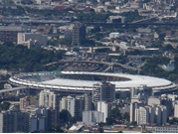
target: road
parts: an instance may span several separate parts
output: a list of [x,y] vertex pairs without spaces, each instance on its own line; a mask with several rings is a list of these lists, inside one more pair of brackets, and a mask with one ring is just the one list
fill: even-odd
[[66,60],[61,60],[59,61],[48,63],[44,66],[48,66],[53,65],[60,63],[64,63],[65,61],[65,63],[69,62],[72,63],[70,62],[81,63],[87,63],[100,64],[104,64],[110,66],[116,65],[120,66],[125,69],[138,70],[136,68],[121,64],[122,63],[114,63],[102,61],[88,61],[84,60],[86,61],[80,60],[80,61]]
[[26,89],[26,87],[22,86],[24,87],[19,87],[7,89],[4,89],[0,90],[0,93],[3,93],[13,91],[24,89]]

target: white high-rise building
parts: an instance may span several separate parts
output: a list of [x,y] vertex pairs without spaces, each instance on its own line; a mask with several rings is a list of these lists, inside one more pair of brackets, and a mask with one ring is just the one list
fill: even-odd
[[[136,120],[138,125],[152,123],[156,123],[157,125],[161,125],[167,122],[167,107],[163,105],[154,105],[154,104],[151,106],[142,106],[137,104],[139,103],[130,103],[132,104],[131,106],[135,108],[135,113],[134,117],[132,116],[129,117],[133,119],[129,121],[131,122]],[[133,116],[133,111],[131,111],[132,113]]]
[[108,117],[108,104],[106,102],[100,101],[98,102],[97,103],[97,111],[100,112],[104,113],[104,122],[106,122],[106,118]]
[[134,103],[130,103],[130,122],[136,121],[135,120],[135,109],[139,108],[138,107],[138,102],[132,102]]
[[75,98],[70,96],[67,96],[66,101],[67,101],[66,105],[67,103],[67,109],[65,110],[68,110],[72,117],[75,116]]
[[174,117],[177,118],[178,118],[178,104],[175,104],[174,107]]
[[159,106],[155,108],[155,122],[157,125],[161,125],[161,110]]
[[88,124],[95,123],[104,122],[104,113],[103,112],[93,111],[83,111],[82,116],[82,120],[83,122]]
[[131,99],[130,108],[130,122],[136,121],[135,120],[135,109],[137,109],[141,106],[144,106],[142,105],[144,104],[136,99],[132,100]]
[[[74,97],[71,96],[63,97],[62,98],[60,101],[60,111],[62,111],[64,109],[68,111],[71,115],[72,117],[75,116],[80,122],[82,119],[82,113],[85,109],[86,99],[88,104],[89,102],[89,101],[87,97],[85,99],[85,95],[78,95]],[[88,105],[87,108],[88,110]]]
[[149,123],[149,107],[140,107],[137,109],[135,109],[135,122],[136,120],[138,125],[147,124]]
[[66,97],[62,97],[62,99],[60,101],[60,113],[63,109],[67,110],[67,97],[65,96]]
[[135,120],[136,116],[135,118],[136,113],[135,115],[135,109],[137,109],[141,106],[143,106],[143,102],[147,102],[148,101],[148,97],[152,95],[152,90],[145,85],[140,85],[140,86],[132,88],[131,91],[131,96],[130,111],[130,122],[136,121]]
[[50,107],[54,109],[58,109],[59,108],[59,104],[60,100],[59,95],[56,94],[52,91],[45,89],[46,90],[42,90],[39,95],[39,106],[42,107]]

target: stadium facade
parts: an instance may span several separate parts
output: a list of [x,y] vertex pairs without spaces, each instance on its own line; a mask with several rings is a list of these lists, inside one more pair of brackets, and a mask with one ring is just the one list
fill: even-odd
[[91,72],[85,72],[63,71],[54,71],[52,72],[42,72],[24,73],[16,74],[13,76],[9,78],[9,82],[13,85],[20,86],[25,86],[29,88],[38,89],[50,89],[55,91],[68,92],[74,92],[78,93],[91,92],[93,89],[93,84],[97,82],[106,81],[110,82],[113,84],[115,84],[115,88],[116,92],[120,92],[129,91],[133,88],[138,87],[142,85],[146,85],[149,89],[150,87],[154,93],[165,92],[173,91],[177,89],[177,86],[172,82],[168,80],[161,78],[147,76],[139,75],[124,74],[118,73],[113,73]]

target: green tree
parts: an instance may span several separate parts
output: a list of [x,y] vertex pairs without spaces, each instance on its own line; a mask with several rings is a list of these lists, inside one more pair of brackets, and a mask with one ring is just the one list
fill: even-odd
[[23,71],[39,71],[45,69],[44,63],[45,64],[54,61],[56,61],[63,58],[65,51],[55,51],[57,52],[47,50],[40,48],[36,48],[28,49],[27,47],[20,45],[14,46],[13,43],[9,42],[5,42],[4,44],[0,45],[0,66],[1,64],[0,69],[19,69],[19,68]]
[[100,49],[96,49],[95,52],[107,53],[111,51],[109,48],[104,48]]
[[70,123],[73,124],[77,122],[77,120],[75,116],[70,118]]
[[59,124],[54,124],[52,127],[53,132],[52,130],[52,132],[63,133],[64,132],[61,128]]
[[171,46],[173,45],[167,44],[169,45],[165,45],[162,49],[164,51],[168,51],[173,50],[175,49]]
[[116,108],[115,108],[111,110],[110,115],[112,117],[115,119],[116,119],[120,120],[122,117],[120,113],[120,110]]
[[101,31],[100,28],[100,26],[96,25],[93,27],[95,28],[91,30],[92,33],[96,33]]
[[128,121],[130,120],[130,116],[128,112],[126,112],[125,114],[124,112],[123,119],[124,119]]
[[111,125],[117,121],[115,120],[121,120],[122,118],[121,113],[120,115],[120,110],[116,108],[115,108],[110,111],[110,115],[106,118],[106,123],[107,125]]
[[136,126],[137,124],[137,122],[136,121],[132,121],[130,124]]
[[8,102],[2,102],[4,103],[0,104],[0,108],[4,110],[8,110],[11,104]]
[[101,127],[102,127],[106,124],[103,122],[101,122],[97,124]]
[[71,118],[71,114],[66,110],[62,110],[60,113],[60,119],[65,123],[69,122],[69,121]]
[[113,125],[113,124],[115,121],[113,117],[110,116],[106,118],[106,124],[109,125]]
[[130,22],[143,19],[145,17],[139,16],[138,10],[134,10],[136,11],[131,11],[122,13],[119,15],[124,16],[127,18],[127,22]]

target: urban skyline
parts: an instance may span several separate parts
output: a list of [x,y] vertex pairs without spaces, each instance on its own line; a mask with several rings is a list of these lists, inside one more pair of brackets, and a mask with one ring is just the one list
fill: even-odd
[[62,132],[69,133],[144,133],[178,133],[178,85],[178,46],[178,2],[174,0],[66,0],[0,0],[0,133],[27,133],[31,132],[50,133]]

